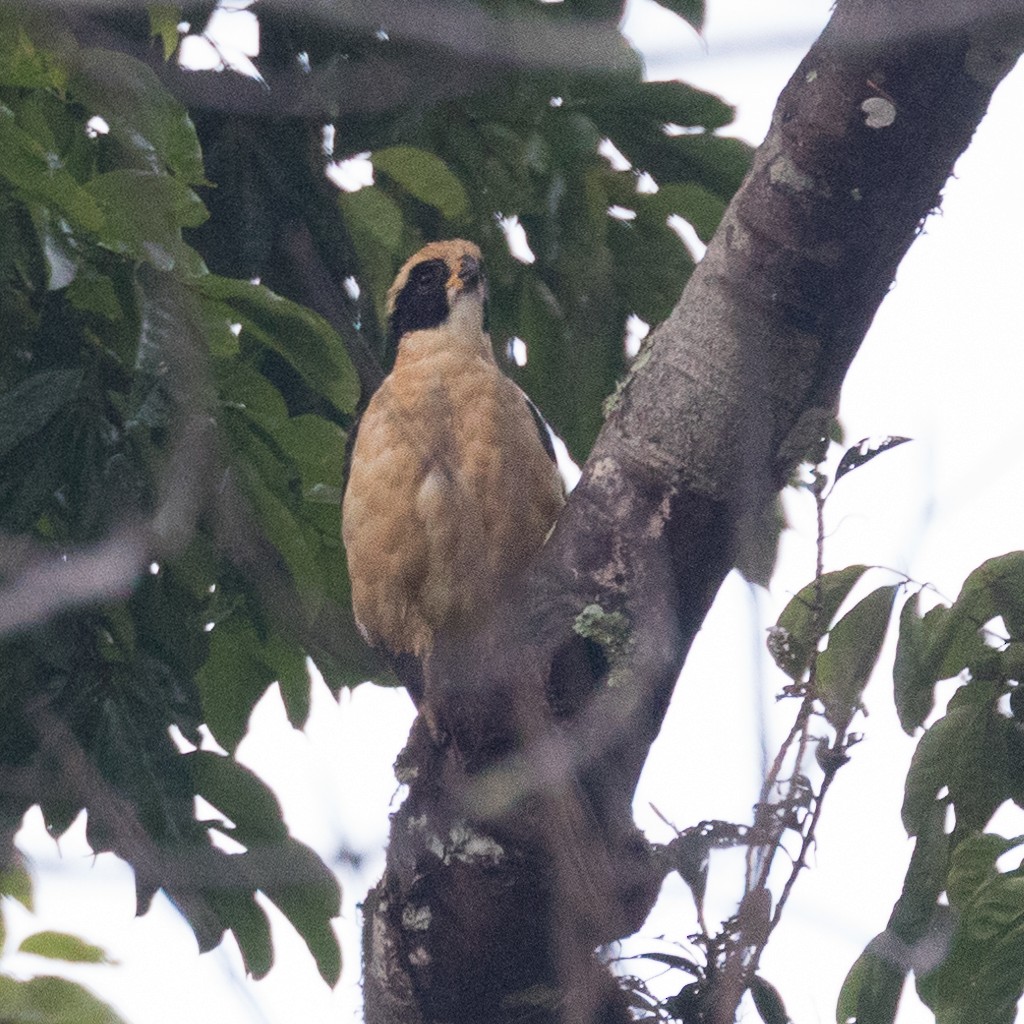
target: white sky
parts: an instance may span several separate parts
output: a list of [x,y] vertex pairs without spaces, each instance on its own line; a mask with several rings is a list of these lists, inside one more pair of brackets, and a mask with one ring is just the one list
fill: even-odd
[[[997,94],[990,113],[945,192],[943,207],[911,250],[846,381],[841,414],[851,444],[865,435],[902,434],[916,439],[843,480],[829,509],[828,568],[863,562],[892,566],[955,596],[965,575],[985,558],[1024,546],[1021,382],[1024,378],[1024,290],[1020,285],[1024,209],[1015,200],[1024,159],[1024,74],[1019,67]],[[90,856],[81,819],[55,849],[32,813],[20,841],[35,860],[37,915],[33,920],[16,905],[7,906],[10,950],[29,932],[44,927],[71,931],[105,947],[120,965],[66,970],[119,1009],[132,1024],[286,1024],[358,1021],[358,901],[380,873],[388,812],[397,791],[390,769],[413,716],[405,693],[362,687],[335,703],[322,685],[315,689],[312,721],[303,735],[290,730],[274,692],[260,704],[239,754],[279,793],[291,831],[331,861],[341,846],[367,855],[360,874],[341,867],[346,909],[339,925],[346,965],[336,992],[326,990],[300,940],[271,908],[278,964],[264,982],[247,981],[231,939],[213,953],[198,957],[191,932],[161,895],[148,915],[136,921],[131,871],[110,856]],[[792,520],[773,592],[757,594],[730,577],[694,647],[662,734],[652,752],[636,803],[638,819],[656,841],[672,834],[647,808],[650,801],[681,828],[706,817],[747,821],[759,782],[762,721],[773,738],[785,730],[794,709],[776,709],[773,696],[782,682],[763,652],[764,628],[814,571],[813,525],[808,503],[787,499]],[[813,871],[805,872],[761,967],[800,1024],[833,1021],[836,994],[847,970],[868,940],[883,928],[902,881],[911,848],[900,825],[901,783],[915,743],[900,731],[891,702],[891,648],[866,693],[865,737],[829,794]],[[683,25],[646,0],[633,0],[626,30],[646,54],[651,78],[679,77],[717,92],[740,109],[735,133],[759,143],[779,91],[828,16],[827,0],[711,0],[705,46]],[[629,951],[667,947],[650,936],[681,938],[695,930],[692,903],[682,884],[667,884],[665,898]],[[53,971],[53,964],[27,955],[6,955],[0,967],[19,976]],[[711,881],[723,915],[732,912],[738,875],[715,887],[715,860]],[[931,1021],[911,991],[899,1016],[901,1024]],[[1020,815],[1008,834],[1024,831]]]

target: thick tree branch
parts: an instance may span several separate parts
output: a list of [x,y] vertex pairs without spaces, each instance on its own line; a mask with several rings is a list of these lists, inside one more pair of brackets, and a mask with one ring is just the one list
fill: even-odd
[[880,0],[846,0],[779,99],[770,133],[673,315],[651,336],[621,392],[554,535],[518,594],[471,643],[438,654],[428,679],[427,712],[434,729],[416,728],[405,760],[410,796],[394,821],[386,876],[368,902],[367,1020],[607,1020],[629,1019],[588,961],[593,946],[630,931],[644,919],[659,880],[633,827],[628,807],[649,746],[658,731],[683,658],[742,541],[742,522],[773,496],[798,453],[786,440],[818,410],[834,410],[843,378],[906,252],[986,110],[992,91],[1021,53],[1024,37],[991,23],[945,30],[918,14],[917,31],[893,31],[896,7]]

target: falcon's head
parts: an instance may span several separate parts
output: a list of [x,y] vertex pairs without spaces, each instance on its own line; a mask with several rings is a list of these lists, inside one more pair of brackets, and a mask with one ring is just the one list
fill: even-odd
[[486,294],[480,249],[471,242],[459,239],[429,243],[409,259],[399,271],[387,295],[387,307],[390,339],[394,345],[405,335],[412,331],[434,328],[457,321],[463,329],[483,331],[483,308]]

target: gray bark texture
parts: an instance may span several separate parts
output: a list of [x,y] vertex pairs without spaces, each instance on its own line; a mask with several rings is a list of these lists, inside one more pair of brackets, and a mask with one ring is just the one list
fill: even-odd
[[664,873],[631,820],[631,799],[650,745],[656,737],[686,653],[725,575],[742,553],[750,523],[768,505],[836,405],[843,378],[899,266],[978,125],[994,90],[1022,52],[1022,25],[963,3],[959,18],[933,20],[932,4],[902,0],[841,0],[831,21],[785,88],[754,164],[673,314],[652,333],[620,391],[557,528],[530,574],[486,628],[457,650],[439,650],[429,672],[425,705],[398,767],[410,794],[393,819],[386,873],[365,903],[365,1000],[367,1024],[430,1022],[623,1022],[630,1019],[625,1000],[593,950],[639,928],[654,902]]

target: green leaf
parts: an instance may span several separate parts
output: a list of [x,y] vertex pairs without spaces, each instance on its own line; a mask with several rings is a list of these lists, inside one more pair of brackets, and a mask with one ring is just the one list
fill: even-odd
[[[601,128],[609,131],[615,142],[616,128],[629,130],[630,137],[636,134],[636,128],[642,126],[647,133],[653,134],[667,123],[689,128],[700,127],[710,131],[722,128],[734,119],[736,109],[715,95],[679,81],[647,81],[625,86],[618,85],[606,92],[583,102],[584,107]],[[679,181],[679,178],[670,178],[665,181]]]
[[893,668],[894,699],[901,726],[908,735],[912,735],[924,722],[933,709],[935,680],[933,671],[929,671],[925,656],[930,631],[925,626],[919,612],[920,596],[920,591],[908,598],[901,610],[898,639]]
[[900,896],[895,905],[889,923],[889,932],[909,949],[921,943],[928,944],[929,939],[948,930],[946,918],[949,909],[938,904],[939,897],[945,888],[951,847],[950,836],[946,834],[947,805],[944,801],[933,800],[925,808],[920,820],[912,854]]
[[8,392],[0,396],[0,458],[10,451],[23,440],[38,432],[63,408],[75,398],[82,381],[82,371],[77,369],[41,371],[27,378]]
[[273,444],[278,431],[288,420],[287,406],[283,395],[266,377],[244,360],[233,358],[217,361],[215,368],[220,400],[233,411],[242,413],[247,426],[257,425],[263,429],[263,442]]
[[32,880],[19,853],[15,852],[14,857],[4,869],[0,871],[0,897],[8,896],[16,900],[30,912],[33,908]]
[[[221,423],[231,446],[239,481],[257,513],[265,535],[281,555],[311,614],[317,612],[326,597],[342,602],[340,587],[344,573],[340,557],[340,530],[338,500],[326,505],[324,491],[337,493],[345,445],[338,431],[311,426],[312,422],[327,423],[311,416],[296,426],[288,418],[283,397],[267,379],[243,362],[228,361],[217,364],[217,375],[225,408]],[[290,455],[303,440],[337,445],[333,451],[311,449]],[[329,480],[313,479],[307,490],[302,474],[314,479],[326,461],[336,469]],[[293,657],[288,664],[285,685],[302,678],[299,664]],[[303,714],[300,708],[294,705],[289,714]]]
[[36,226],[42,252],[46,262],[46,272],[47,290],[57,291],[72,285],[76,279],[81,261],[78,251],[67,225],[61,218],[53,216],[53,211],[46,209],[36,210]]
[[731,198],[743,181],[751,162],[753,149],[743,141],[704,132],[665,137],[644,151],[649,155],[644,167],[660,182],[692,181],[726,200]]
[[397,203],[379,188],[368,186],[353,192],[340,192],[338,200],[343,217],[354,237],[365,240],[371,240],[390,253],[398,254],[401,248],[403,227],[402,213]]
[[952,837],[954,844],[970,833],[984,828],[995,811],[1010,795],[1006,736],[1015,726],[999,711],[996,703],[1002,693],[1001,685],[978,679],[957,691],[949,701],[948,708],[951,712],[964,708],[974,715],[961,738],[961,746],[948,781],[949,792],[956,815],[956,826]]
[[163,58],[166,63],[178,48],[179,38],[178,24],[182,21],[182,13],[179,5],[163,3],[152,3],[147,7],[150,23],[150,32],[152,36],[160,39],[163,47]]
[[257,980],[266,976],[275,961],[269,920],[264,910],[257,902],[253,893],[227,889],[219,889],[206,895],[223,925],[232,931],[238,944],[247,973]]
[[1013,724],[1000,715],[994,706],[998,695],[995,684],[978,681],[961,687],[949,702],[947,714],[928,729],[919,742],[907,774],[902,812],[903,821],[909,835],[916,835],[928,820],[939,790],[947,786],[956,813],[957,823],[955,837],[970,829],[983,827],[995,809],[1008,795],[1005,732]]
[[221,622],[211,631],[209,656],[196,675],[205,721],[217,741],[229,752],[233,752],[245,734],[251,712],[274,678],[259,656],[260,643],[252,623],[247,619],[233,617]]
[[16,124],[13,111],[0,101],[0,178],[4,178],[14,186],[23,197],[60,210],[71,223],[89,232],[99,231],[104,226],[104,214],[97,200],[64,169],[59,155],[48,151],[31,135]]
[[817,696],[822,700],[828,720],[837,728],[844,729],[860,704],[860,698],[878,658],[886,633],[896,593],[900,584],[878,588],[859,602],[831,628],[828,635],[828,645],[817,659]]
[[911,733],[929,713],[933,699],[932,690],[936,682],[957,676],[969,666],[994,656],[994,651],[984,643],[979,632],[979,624],[972,615],[967,603],[947,607],[939,605],[931,609],[920,619],[917,613],[918,602],[914,601],[911,611],[905,607],[901,615],[900,634],[894,667],[894,683],[898,710],[902,707],[901,724]]
[[244,281],[207,274],[198,280],[197,288],[204,297],[229,309],[233,318],[242,324],[243,334],[281,355],[314,391],[328,399],[341,412],[353,412],[360,389],[355,372],[339,337],[323,318],[302,306],[281,297],[263,286]]
[[695,29],[699,32],[703,29],[705,14],[705,0],[655,0],[659,5],[677,14],[685,20]]
[[[276,455],[254,432],[250,432],[236,460],[241,471],[240,481],[255,510],[265,535],[282,556],[294,583],[308,605],[307,611],[314,614],[322,600],[328,583],[327,575],[331,568],[321,559],[321,543],[315,529],[304,521],[297,506],[298,501],[290,492],[289,466],[283,464]],[[237,438],[237,432],[232,430],[231,435]]]
[[603,132],[594,122],[591,109],[584,115],[577,110],[567,109],[562,106],[551,120],[548,135],[556,165],[568,169],[578,178],[584,175],[591,158],[598,150]]
[[4,1024],[126,1024],[115,1011],[77,984],[61,978],[51,977],[38,977],[22,982],[0,974],[0,1004],[2,1008]]
[[230,835],[243,845],[250,846],[278,842],[287,838],[287,830],[282,820],[280,805],[270,788],[251,771],[230,758],[208,751],[199,750],[185,755],[191,771],[195,791],[221,812],[234,824]]
[[959,910],[965,910],[977,899],[981,890],[1000,876],[995,862],[1007,852],[1024,844],[1024,835],[1010,839],[989,833],[979,835],[971,836],[959,843],[951,856],[946,888],[951,906]]
[[333,988],[341,974],[341,949],[329,922],[340,913],[340,889],[336,878],[313,851],[294,840],[290,840],[286,854],[291,880],[288,884],[262,886],[263,890],[288,919],[305,942],[316,962],[322,978]]
[[98,273],[84,265],[67,289],[67,298],[76,308],[84,312],[95,314],[113,322],[119,321],[125,316],[111,277]]
[[308,719],[311,703],[311,690],[312,682],[306,664],[305,654],[298,645],[287,641],[277,634],[272,634],[264,645],[261,656],[279,684],[281,695],[289,722],[296,729],[302,729]]
[[85,806],[82,799],[71,796],[64,787],[60,789],[53,789],[41,796],[39,802],[48,834],[54,839],[58,839],[69,829]]
[[375,151],[370,158],[375,169],[384,173],[418,199],[437,209],[450,221],[463,217],[469,211],[469,200],[463,185],[444,162],[433,153],[410,146],[396,146]]
[[[24,89],[63,89],[67,79],[66,70],[54,49],[37,46],[26,31],[25,11],[15,8],[10,8],[0,12],[0,85]],[[41,38],[54,29],[53,25],[41,22],[33,26]],[[67,37],[58,41],[66,44]]]
[[281,447],[295,462],[301,472],[303,492],[307,500],[330,504],[334,508],[340,509],[346,433],[337,425],[315,414],[303,414],[289,419],[280,425],[276,436]]
[[1024,624],[1024,551],[1015,551],[986,561],[968,576],[953,606],[953,610],[963,615],[979,628],[996,616],[1002,616],[1012,632],[1016,625]]
[[610,217],[606,230],[609,247],[614,255],[616,267],[616,280],[627,308],[649,323],[659,323],[671,312],[694,267],[693,260],[684,242],[667,223],[668,216],[673,212],[673,195],[660,192],[650,195],[635,195],[628,206],[635,210],[636,218],[632,222]]
[[340,192],[338,199],[338,205],[359,258],[360,284],[372,297],[379,322],[383,324],[386,320],[386,294],[398,265],[404,229],[402,212],[397,203],[380,188],[366,187],[352,193]]
[[58,163],[78,180],[92,172],[95,143],[88,137],[84,128],[82,113],[51,89],[35,89],[21,94],[13,105],[18,125],[39,143],[53,167]]
[[885,932],[872,941],[850,969],[842,986],[836,1007],[836,1020],[838,1024],[855,1021],[859,1024],[893,1024],[896,1015],[905,979],[905,972],[896,966],[889,957],[882,956],[875,950],[891,941]]
[[696,183],[666,184],[652,197],[652,201],[667,215],[678,215],[689,223],[703,242],[708,243],[717,229],[726,208],[725,201]]
[[[1024,991],[1024,876],[1019,870],[999,874],[994,867],[994,857],[1001,845],[999,837],[977,837],[979,841],[968,847],[960,866],[967,869],[957,877],[955,889],[960,905],[951,947],[939,967],[918,979],[918,992],[942,1024],[971,1024],[976,1021],[997,1024],[1011,1024],[1016,1018],[1016,1007]],[[1011,847],[1020,844],[1020,840],[1005,841]]]
[[963,922],[971,938],[983,942],[990,942],[1016,928],[1024,928],[1024,878],[1018,871],[1002,874],[996,873],[989,883],[978,891]]
[[140,165],[157,174],[168,168],[184,184],[201,184],[205,182],[200,144],[194,127],[185,109],[147,65],[121,52],[99,49],[86,49],[81,52],[78,70],[71,83],[71,92],[91,113],[101,115],[109,125],[111,134],[140,159]]
[[906,779],[904,799],[902,809],[902,819],[908,835],[917,835],[922,823],[926,820],[938,793],[944,786],[960,744],[961,734],[968,731],[976,716],[972,709],[966,708],[951,712],[934,723],[924,734],[916,747]]
[[1024,807],[1024,731],[1020,727],[1020,719],[1015,719],[1016,728],[1007,728],[1005,737],[1007,750],[1007,784],[1008,796],[1020,807]]
[[[569,140],[553,138],[557,162],[579,160],[587,163],[557,176],[550,199],[558,220],[553,224],[541,214],[522,218],[538,259],[531,271],[510,267],[520,286],[507,292],[505,309],[492,308],[495,337],[501,339],[519,334],[529,345],[529,363],[514,374],[561,436],[575,459],[582,463],[603,421],[602,404],[626,369],[622,338],[629,309],[616,285],[618,272],[635,249],[638,233],[622,231],[608,215],[611,188],[618,187],[618,176],[608,171],[596,153],[574,154]],[[487,253],[494,267],[505,241],[496,239]],[[685,249],[673,236],[674,256],[688,260]],[[661,278],[655,303],[665,301],[665,280]],[[614,255],[609,246],[614,229],[618,251]],[[637,295],[635,277],[631,295]]]
[[196,253],[181,240],[181,228],[199,226],[208,216],[205,206],[194,192],[180,180],[161,173],[121,169],[98,175],[83,187],[102,211],[104,223],[99,235],[101,242],[114,251],[127,254],[150,263],[158,269],[167,271],[180,267],[194,277],[203,271],[202,262]]
[[[968,668],[974,676],[985,676],[1000,659],[995,650],[985,642],[980,632],[985,623],[1000,615],[1013,636],[1017,623],[1024,622],[1024,553],[1014,552],[986,562],[968,577],[957,599],[951,607],[936,606],[921,619],[918,612],[919,598],[908,601],[901,615],[900,635],[894,667],[894,686],[896,703],[904,729],[912,733],[932,709],[934,683],[956,676]],[[1015,654],[1003,654],[1004,668],[1011,667]]]
[[[271,683],[277,680],[289,720],[295,728],[301,728],[309,715],[311,682],[302,648],[273,632],[264,639],[258,636],[249,619],[229,616],[210,632],[210,654],[197,676],[207,724],[224,748],[232,751],[244,735],[252,709]],[[268,790],[265,798],[257,799],[257,790],[264,785],[244,769],[235,770],[228,764],[203,758],[196,761],[197,783],[231,800],[231,807],[223,805],[204,789],[203,794],[238,826],[243,825],[233,810],[243,800],[238,794],[243,786],[250,786],[243,794],[261,816],[280,822],[280,811],[270,814],[273,797]]]
[[833,617],[856,583],[867,570],[866,565],[853,565],[844,569],[824,574],[821,579],[808,584],[790,600],[780,616],[769,642],[769,649],[779,668],[794,680],[799,681],[808,669],[812,655],[821,639],[828,630]]
[[764,1024],[790,1024],[790,1019],[781,996],[777,989],[771,983],[756,974],[751,980],[750,993],[758,1013]]
[[81,963],[112,963],[106,952],[101,948],[86,942],[77,936],[57,931],[47,930],[30,935],[23,940],[19,947],[20,952],[63,961]]

